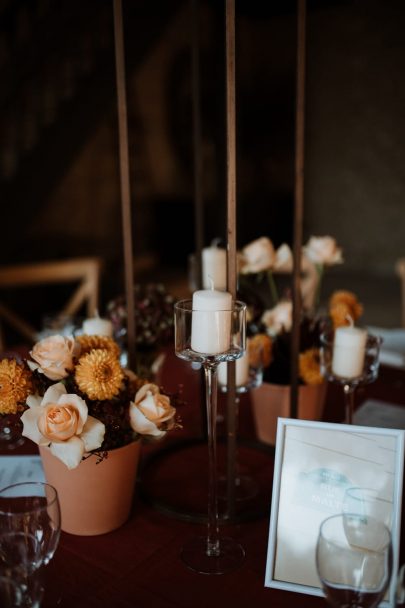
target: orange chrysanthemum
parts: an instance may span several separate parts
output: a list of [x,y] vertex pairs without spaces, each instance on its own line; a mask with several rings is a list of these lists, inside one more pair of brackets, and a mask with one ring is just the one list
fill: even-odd
[[299,374],[304,383],[310,385],[315,385],[320,384],[325,380],[321,374],[320,369],[320,356],[319,349],[315,348],[312,348],[305,351],[299,355]]
[[124,374],[119,362],[113,353],[104,349],[95,349],[80,358],[75,371],[75,380],[80,390],[92,400],[104,400],[111,399],[119,393]]
[[15,414],[25,402],[28,396],[32,393],[33,389],[31,374],[29,370],[23,365],[18,363],[14,360],[8,359],[3,359],[0,363],[0,414]]
[[267,367],[270,365],[272,358],[272,339],[266,334],[257,334],[250,338],[249,337],[248,348],[249,362],[252,367],[256,368],[263,367]]
[[341,290],[334,292],[329,301],[329,313],[335,328],[342,326],[351,324],[350,318],[353,322],[356,320],[363,314],[363,306],[358,300],[355,294],[349,291]]
[[118,344],[111,338],[107,336],[90,335],[84,334],[76,337],[76,341],[79,343],[81,350],[80,354],[82,356],[88,353],[94,349],[102,349],[107,350],[112,353],[118,358],[120,354],[120,350]]

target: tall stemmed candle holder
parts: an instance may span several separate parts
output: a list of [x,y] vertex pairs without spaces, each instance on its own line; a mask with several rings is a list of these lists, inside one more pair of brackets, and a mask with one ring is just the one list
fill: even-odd
[[382,338],[367,333],[365,329],[352,326],[346,326],[321,333],[321,372],[328,381],[342,385],[345,399],[345,423],[353,424],[354,400],[356,387],[365,385],[376,380],[379,369],[379,355]]
[[[236,361],[235,378],[235,411],[236,427],[238,426],[240,401],[240,395],[260,386],[263,380],[262,357],[261,351],[256,351],[255,364],[253,365],[247,348],[245,354]],[[236,474],[234,480],[235,487],[234,494],[236,501],[246,501],[255,497],[258,493],[259,488],[257,482],[250,476],[242,473],[239,466],[237,454],[236,455]],[[227,362],[219,363],[218,372],[218,381],[221,392],[227,393],[228,389],[228,385]],[[219,479],[219,493],[220,497],[227,497],[228,484],[228,480],[225,476]],[[249,343],[249,338],[246,342]]]
[[246,335],[246,305],[238,301],[232,301],[231,293],[212,290],[195,291],[192,299],[179,301],[175,306],[175,352],[178,357],[187,361],[201,363],[204,370],[208,441],[208,513],[207,536],[192,539],[183,547],[181,556],[185,564],[196,572],[204,574],[223,574],[240,566],[243,561],[245,552],[242,546],[232,538],[222,537],[219,532],[216,428],[217,408],[217,369],[220,362],[236,360],[244,355]]

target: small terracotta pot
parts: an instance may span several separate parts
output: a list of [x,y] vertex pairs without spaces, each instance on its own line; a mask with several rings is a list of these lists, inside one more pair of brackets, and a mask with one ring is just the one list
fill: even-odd
[[[255,426],[257,436],[260,441],[274,446],[276,441],[277,423],[278,417],[286,418],[290,418],[290,386],[264,383],[251,391],[250,395]],[[320,420],[322,417],[326,395],[327,383],[325,382],[319,385],[300,385],[298,399],[298,418],[309,420]]]
[[129,517],[134,493],[141,442],[137,441],[120,448],[109,451],[107,458],[97,464],[97,458],[94,454],[82,461],[77,468],[69,470],[64,463],[53,455],[48,447],[40,447],[39,449],[47,482],[54,486],[58,493],[61,509],[61,527],[63,531],[71,534],[89,536],[107,533],[121,526]]

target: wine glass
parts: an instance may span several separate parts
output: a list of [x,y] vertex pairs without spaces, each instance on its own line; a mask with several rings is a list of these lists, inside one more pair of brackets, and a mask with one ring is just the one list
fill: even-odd
[[47,483],[37,482],[23,482],[8,486],[0,490],[0,575],[15,579],[19,586],[21,597],[21,603],[17,606],[39,606],[43,592],[36,574],[42,566],[48,564],[52,558],[59,542],[60,532],[60,506],[56,489]]
[[0,414],[0,447],[9,450],[13,450],[24,444],[25,439],[22,435],[22,425],[19,414]]
[[0,575],[0,606],[3,608],[14,608],[22,606],[23,597],[19,585],[9,576],[4,576]]
[[370,516],[364,516],[353,513],[344,513],[332,516],[323,521],[320,527],[316,548],[316,567],[327,602],[335,607],[341,607],[348,606],[366,608],[375,608],[384,597],[391,580],[393,559],[391,533],[383,522]]
[[[379,356],[382,339],[378,336],[367,334],[365,342],[364,360],[360,366],[359,370],[355,370],[354,375],[349,375],[349,372],[341,374],[336,372],[334,365],[335,330],[329,330],[321,334],[320,339],[321,343],[320,354],[321,374],[329,381],[342,385],[345,399],[345,422],[351,425],[353,421],[354,403],[354,395],[357,387],[370,383],[376,380],[379,370]],[[343,357],[350,355],[350,350],[342,350]]]
[[355,487],[346,488],[343,499],[343,512],[355,513],[359,515],[367,516],[371,516],[385,523],[385,525],[391,530],[393,507],[393,502],[384,497],[379,491],[373,488]]
[[208,449],[208,513],[207,536],[192,539],[182,549],[181,557],[185,564],[195,572],[207,574],[221,574],[228,572],[241,565],[245,554],[243,547],[233,539],[220,536],[219,531],[218,500],[217,450],[216,441],[217,395],[217,369],[220,362],[236,360],[244,355],[245,350],[246,328],[246,304],[236,301],[225,309],[193,310],[193,300],[183,300],[175,304],[175,353],[179,358],[192,362],[201,364],[204,371],[207,415]]

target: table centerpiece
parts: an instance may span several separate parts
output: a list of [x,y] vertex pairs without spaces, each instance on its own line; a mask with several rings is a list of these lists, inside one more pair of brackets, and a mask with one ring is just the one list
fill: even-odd
[[91,535],[107,532],[123,524],[130,514],[142,439],[150,441],[162,439],[168,431],[179,428],[176,406],[178,395],[168,395],[157,385],[123,367],[120,362],[120,348],[111,337],[83,334],[75,337],[56,335],[50,336],[36,342],[26,358],[6,358],[0,361],[0,413],[13,413],[19,417],[22,425],[22,434],[38,445],[47,481],[58,490],[62,513],[62,530],[76,534]]
[[[291,347],[293,304],[289,285],[280,295],[275,279],[277,273],[291,273],[293,262],[292,252],[288,244],[283,244],[276,250],[268,237],[262,237],[250,243],[239,252],[238,263],[239,295],[248,305],[247,335],[256,342],[266,339],[267,363],[263,370],[263,384],[250,392],[257,435],[262,442],[274,444],[278,417],[290,417]],[[319,304],[322,278],[326,267],[343,262],[341,250],[332,236],[311,237],[303,248],[301,265],[303,274],[301,283],[302,307],[300,326],[298,417],[315,420],[322,419],[327,383],[321,372],[320,359],[321,335],[326,329],[349,325],[361,317],[364,308],[354,293],[344,289],[334,291],[329,298],[326,309],[322,309]]]

